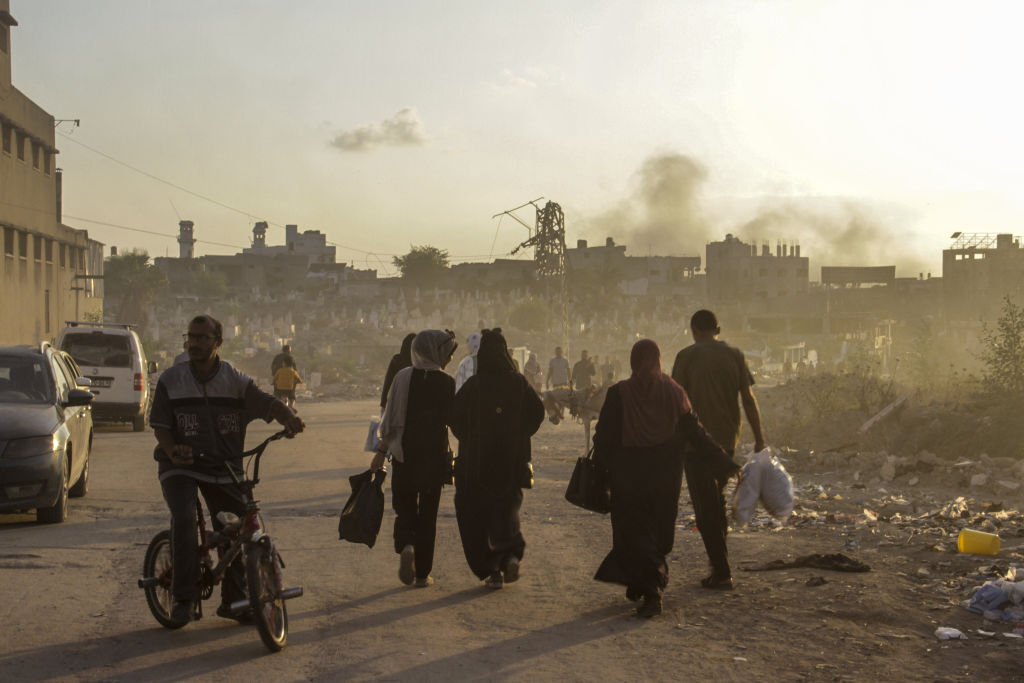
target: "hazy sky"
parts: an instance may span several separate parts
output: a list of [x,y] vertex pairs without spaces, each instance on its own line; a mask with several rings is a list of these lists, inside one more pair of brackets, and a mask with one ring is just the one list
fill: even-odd
[[[448,250],[454,262],[503,256],[528,235],[522,225],[490,216],[541,196],[563,205],[568,240],[614,238],[634,253],[704,254],[705,241],[733,233],[744,239],[798,240],[817,280],[819,265],[897,264],[899,276],[938,272],[951,231],[1020,233],[1024,207],[1024,108],[1019,88],[1021,4],[1013,2],[813,1],[467,2],[195,0],[11,0],[14,85],[59,119],[81,119],[81,127],[58,126],[59,165],[64,169],[64,221],[107,244],[176,256],[174,239],[101,225],[84,219],[174,235],[179,217],[196,221],[197,253],[231,253],[248,244],[254,219],[321,230],[338,246],[338,260],[391,272],[390,257],[424,243]],[[82,145],[242,212],[232,211],[117,164]],[[283,243],[284,227],[273,227],[267,241]],[[532,210],[516,214],[532,224]]]

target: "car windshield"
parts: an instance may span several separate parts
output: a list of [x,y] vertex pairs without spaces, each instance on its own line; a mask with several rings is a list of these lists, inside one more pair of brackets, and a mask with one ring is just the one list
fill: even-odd
[[0,403],[52,403],[54,399],[54,387],[44,360],[41,356],[37,358],[25,356],[0,355]]
[[80,366],[119,367],[125,368],[131,366],[131,350],[129,337],[125,335],[117,335],[95,331],[66,334],[61,347],[70,354]]

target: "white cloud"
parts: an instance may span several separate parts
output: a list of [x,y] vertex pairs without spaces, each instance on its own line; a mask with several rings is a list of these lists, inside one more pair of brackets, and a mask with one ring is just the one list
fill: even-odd
[[332,147],[345,152],[359,152],[368,151],[382,147],[424,146],[430,141],[414,107],[408,107],[401,110],[389,119],[359,126],[353,129],[339,132],[329,143]]

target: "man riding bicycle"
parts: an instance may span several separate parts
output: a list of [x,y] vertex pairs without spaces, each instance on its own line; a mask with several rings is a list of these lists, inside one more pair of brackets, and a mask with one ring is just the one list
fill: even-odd
[[[210,512],[215,531],[225,526],[217,515],[224,510],[242,517],[245,511],[242,495],[224,467],[228,465],[240,470],[246,426],[255,419],[275,420],[292,434],[304,431],[305,423],[282,402],[258,388],[251,378],[220,359],[217,352],[222,343],[222,324],[210,315],[200,315],[190,321],[185,339],[190,362],[172,366],[162,374],[157,386],[150,417],[158,444],[153,454],[159,465],[159,477],[164,498],[171,512],[171,538],[174,605],[169,616],[180,625],[191,621],[198,595],[199,574],[198,537],[196,515],[196,495],[201,492]],[[217,615],[241,621],[247,617],[233,614],[229,607],[232,602],[245,599],[245,568],[241,556],[233,562],[223,582],[221,606],[217,609]],[[194,456],[204,454],[202,461]]]

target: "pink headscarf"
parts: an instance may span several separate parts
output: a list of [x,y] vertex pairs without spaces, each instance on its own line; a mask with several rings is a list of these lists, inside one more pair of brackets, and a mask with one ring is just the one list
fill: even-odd
[[632,350],[630,360],[632,373],[630,378],[620,383],[623,403],[623,445],[627,447],[648,447],[661,444],[669,440],[674,434],[680,417],[693,409],[683,388],[661,370],[661,353],[657,343],[649,339],[637,341]]

